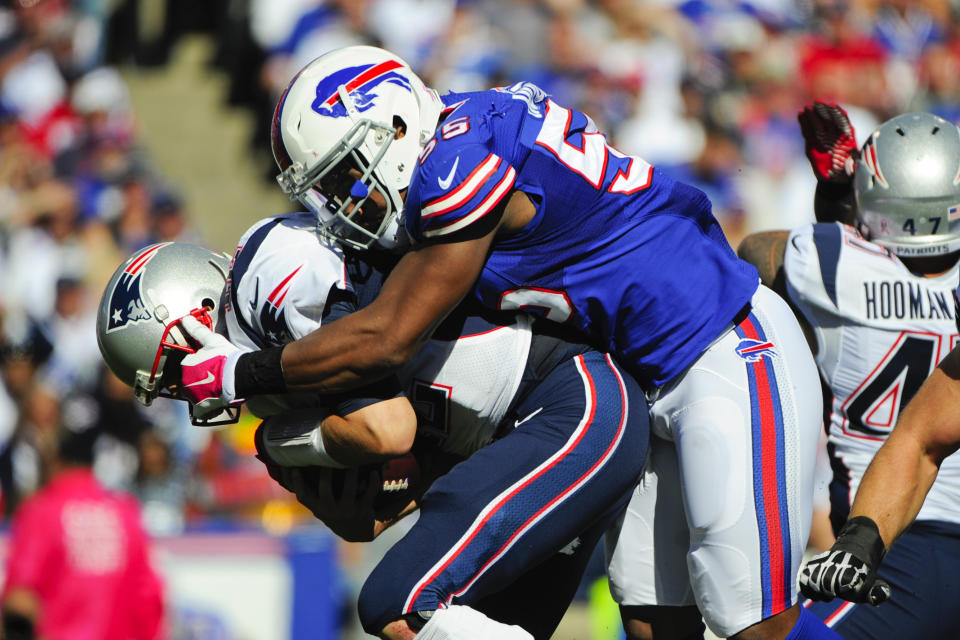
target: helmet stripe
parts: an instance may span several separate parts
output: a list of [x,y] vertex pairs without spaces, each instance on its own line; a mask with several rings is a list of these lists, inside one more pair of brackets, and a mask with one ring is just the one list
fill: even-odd
[[[347,92],[351,92],[361,86],[393,70],[404,66],[401,62],[394,60],[389,60],[376,65],[366,70],[344,85]],[[321,104],[328,107],[333,106],[340,97],[336,91]]]
[[148,262],[156,251],[171,243],[167,242],[168,243],[162,243],[146,250],[127,267],[124,272],[128,274],[135,274],[142,269],[144,265]]
[[881,172],[880,167],[877,161],[875,144],[871,144],[868,150],[869,165],[874,174],[881,185],[886,186],[887,183]]

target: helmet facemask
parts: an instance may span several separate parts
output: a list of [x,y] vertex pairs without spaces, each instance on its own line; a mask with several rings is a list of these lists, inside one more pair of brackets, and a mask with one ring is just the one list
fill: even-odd
[[[291,199],[296,198],[317,215],[319,234],[356,249],[365,250],[378,240],[402,208],[402,195],[382,179],[377,169],[398,134],[395,129],[368,119],[358,120],[340,141],[308,170],[296,162],[278,175],[277,181]],[[372,139],[374,145],[366,144],[368,138]],[[373,193],[380,195],[371,200]]]
[[410,184],[421,150],[435,130],[443,104],[436,92],[426,87],[405,62],[385,50],[367,46],[354,46],[332,51],[314,60],[297,74],[278,101],[272,124],[273,155],[281,172],[277,180],[290,198],[299,200],[318,216],[318,232],[352,248],[364,250],[376,242],[389,249],[403,241],[398,232],[403,208],[403,193]]
[[[181,326],[184,317],[179,317],[166,324],[159,342],[151,371],[137,370],[134,385],[134,394],[136,399],[146,406],[150,405],[156,397],[187,401],[179,393],[176,386],[179,381],[179,363],[185,355],[197,353],[199,346]],[[196,426],[216,426],[237,423],[240,416],[240,407],[238,403],[208,417],[202,418],[195,416],[191,404],[189,409],[192,424]],[[191,315],[211,331],[215,331],[215,323],[210,314],[212,306],[205,305],[189,311]]]

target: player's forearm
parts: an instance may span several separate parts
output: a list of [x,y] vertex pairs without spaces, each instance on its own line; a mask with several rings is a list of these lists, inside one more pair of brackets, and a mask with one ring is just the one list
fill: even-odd
[[899,537],[916,517],[926,495],[935,479],[938,468],[925,454],[914,438],[896,438],[892,437],[882,446],[867,469],[851,508],[850,517],[866,516],[875,521],[887,549]]
[[468,292],[482,267],[488,243],[474,241],[434,246],[407,253],[394,268],[377,297],[370,305],[320,328],[304,338],[286,345],[282,355],[283,376],[288,388],[326,392],[347,390],[375,381],[397,370],[418,351],[429,338],[435,328]]
[[342,417],[331,415],[324,419],[322,426],[323,439],[325,448],[332,458],[343,464],[350,466],[379,462],[408,453],[412,447],[416,432],[416,416],[408,400],[403,396],[379,402]]
[[945,457],[956,451],[960,442],[960,353],[956,348],[944,360],[923,385],[902,413],[893,432],[877,453],[866,472],[851,510],[851,516],[866,515],[876,522],[885,543],[888,547],[909,525],[916,517]]
[[301,339],[288,344],[284,347],[281,360],[284,380],[289,390],[310,390],[329,393],[344,391],[377,381],[396,371],[406,360],[416,343],[390,331],[388,322],[370,311],[369,307],[324,326]]

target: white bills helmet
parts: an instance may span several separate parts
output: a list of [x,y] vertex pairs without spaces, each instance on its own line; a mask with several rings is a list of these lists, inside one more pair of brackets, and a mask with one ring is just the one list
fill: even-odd
[[132,387],[138,400],[148,405],[159,395],[170,396],[165,390],[168,385],[179,381],[179,367],[173,366],[185,353],[192,353],[196,350],[178,324],[184,316],[191,314],[212,329],[221,305],[221,295],[229,272],[229,257],[194,245],[177,242],[167,242],[146,247],[121,264],[109,280],[99,304],[96,329],[99,348],[106,364],[117,377]]
[[[435,91],[426,87],[403,60],[385,50],[369,46],[352,46],[334,50],[312,61],[296,75],[278,101],[272,123],[272,144],[275,161],[280,169],[278,182],[291,199],[298,199],[318,215],[318,231],[356,249],[365,249],[381,238],[388,247],[397,229],[403,202],[400,192],[408,187],[421,149],[433,135],[443,104]],[[373,203],[385,201],[383,208]]]
[[854,171],[854,187],[859,219],[873,241],[886,247],[899,256],[910,257],[938,256],[960,250],[960,129],[955,125],[930,113],[907,113],[890,119],[873,132],[863,146]]

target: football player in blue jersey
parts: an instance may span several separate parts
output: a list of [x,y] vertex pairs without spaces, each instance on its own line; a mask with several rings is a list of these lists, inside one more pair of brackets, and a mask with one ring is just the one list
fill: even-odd
[[[358,600],[359,617],[366,631],[392,639],[449,637],[527,640],[550,638],[572,600],[594,548],[631,495],[645,459],[649,436],[645,397],[637,384],[607,355],[553,334],[535,333],[528,314],[486,312],[466,304],[450,315],[427,345],[399,374],[333,397],[306,393],[251,397],[247,408],[265,419],[257,431],[257,453],[275,479],[290,490],[337,534],[350,541],[369,541],[417,503],[420,516],[404,537],[386,552],[364,584]],[[176,354],[184,345],[181,329],[215,316],[231,340],[246,348],[280,345],[350,312],[373,299],[393,258],[348,255],[330,239],[318,237],[313,213],[294,213],[262,220],[245,233],[228,268],[226,257],[193,245],[166,242],[143,249],[118,268],[102,299],[98,319],[98,341],[107,364],[148,400],[176,375]],[[385,486],[369,477],[385,458],[392,458],[382,470]],[[202,334],[208,345],[227,341],[220,333]],[[405,455],[413,447],[416,464]]]
[[204,349],[183,359],[181,386],[197,413],[214,411],[252,395],[298,389],[337,392],[390,374],[416,353],[451,309],[469,294],[491,309],[529,311],[577,332],[603,351],[613,352],[647,393],[654,434],[647,469],[622,519],[608,536],[610,578],[630,637],[691,638],[702,634],[701,615],[716,634],[740,639],[837,637],[796,604],[795,578],[809,529],[821,401],[816,368],[793,313],[730,248],[703,193],[610,146],[587,115],[554,103],[538,88],[525,82],[503,89],[438,96],[396,56],[373,47],[350,47],[328,53],[305,67],[285,91],[274,114],[274,150],[284,190],[317,212],[319,231],[353,246],[411,243],[372,304],[285,346],[244,354],[230,345]]

